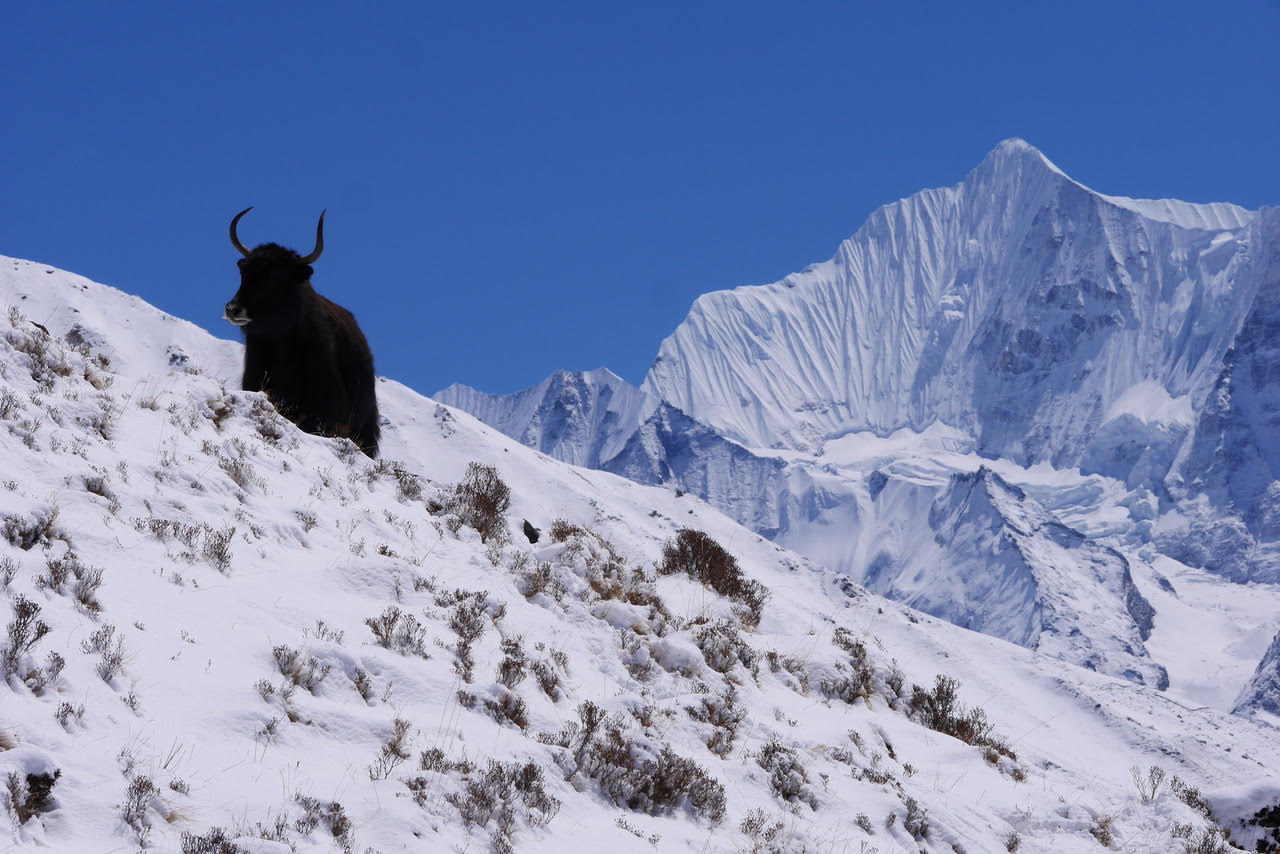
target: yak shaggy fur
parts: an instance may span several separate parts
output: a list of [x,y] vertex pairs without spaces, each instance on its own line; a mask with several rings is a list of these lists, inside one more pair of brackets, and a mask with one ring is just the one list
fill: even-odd
[[310,281],[313,269],[308,262],[316,258],[324,242],[318,229],[317,250],[305,259],[295,251],[270,242],[247,251],[237,240],[232,222],[232,242],[245,255],[239,262],[241,286],[226,308],[226,319],[241,328],[245,343],[243,390],[265,392],[278,411],[305,431],[319,435],[348,437],[370,457],[377,457],[380,433],[372,352],[352,313],[314,291]]

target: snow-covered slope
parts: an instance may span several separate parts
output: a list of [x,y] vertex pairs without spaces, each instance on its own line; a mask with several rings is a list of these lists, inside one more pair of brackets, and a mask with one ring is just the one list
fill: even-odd
[[[831,444],[832,454],[820,460],[782,459],[754,454],[665,404],[655,406],[615,458],[593,459],[594,466],[644,484],[665,484],[695,493],[746,526],[886,596],[952,622],[1110,674],[1164,688],[1168,682],[1165,666],[1152,660],[1143,644],[1153,622],[1152,608],[1134,586],[1127,558],[1064,524],[1033,499],[986,468],[963,439],[939,430],[935,450],[950,448],[953,464],[889,475],[878,469],[876,460],[839,460],[848,439]],[[457,403],[513,437],[541,436],[536,446],[558,457],[590,443],[580,431],[563,431],[559,425],[598,423],[604,419],[585,406],[612,395],[579,393],[594,378],[559,374],[552,381],[513,396],[488,396],[456,385],[439,394],[442,402]],[[919,446],[886,451],[891,459],[920,455]],[[530,395],[546,391],[539,406],[529,406]],[[624,387],[616,396],[639,394]]]
[[1276,241],[1275,223],[1233,206],[1139,201],[1102,196],[1074,182],[1025,141],[1010,140],[997,147],[962,183],[950,188],[925,191],[876,211],[832,259],[771,285],[708,293],[697,300],[685,321],[664,343],[642,387],[747,446],[817,450],[827,439],[860,429],[886,435],[902,427],[919,430],[939,421],[975,437],[979,453],[1027,464],[1078,465],[1086,456],[1107,461],[1108,474],[1127,474],[1103,429],[1117,404],[1137,386],[1156,384],[1169,399],[1188,397],[1198,408],[1217,378],[1222,360],[1265,277],[1267,248]]
[[[237,349],[117,292],[37,265],[0,259],[0,337],[0,609],[4,677],[0,689],[0,839],[18,850],[238,852],[563,851],[601,844],[620,851],[953,851],[1092,852],[1103,838],[1130,852],[1171,852],[1225,824],[1249,848],[1262,832],[1247,821],[1280,803],[1280,748],[1274,730],[936,620],[874,595],[746,530],[696,499],[558,462],[393,382],[380,382],[386,460],[374,463],[346,444],[298,433],[257,395],[234,391]],[[664,547],[684,527],[703,531],[734,554],[744,576],[770,592],[757,612],[683,573],[654,575]],[[474,461],[494,466],[511,490],[511,507],[487,542],[465,522],[466,491],[453,488]],[[1146,795],[1129,770],[1154,767],[1180,778]],[[522,535],[524,519],[543,533],[535,544]]]

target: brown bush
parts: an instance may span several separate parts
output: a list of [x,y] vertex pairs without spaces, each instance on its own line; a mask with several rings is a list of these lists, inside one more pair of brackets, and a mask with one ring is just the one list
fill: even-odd
[[706,533],[688,528],[678,531],[677,536],[665,545],[662,558],[657,567],[659,574],[667,575],[683,572],[721,595],[734,600],[742,606],[739,615],[745,626],[753,627],[759,623],[764,603],[769,595],[764,585],[744,576],[735,558]]
[[503,482],[494,466],[471,462],[463,479],[455,487],[447,509],[479,533],[483,542],[504,539],[505,527],[505,515],[510,508],[511,498],[510,488]]

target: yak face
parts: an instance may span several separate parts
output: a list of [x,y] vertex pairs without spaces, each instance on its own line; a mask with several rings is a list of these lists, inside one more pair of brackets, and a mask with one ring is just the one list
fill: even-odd
[[287,329],[296,319],[298,302],[313,273],[312,263],[319,258],[323,250],[324,212],[320,217],[317,229],[316,248],[306,258],[291,250],[274,243],[263,244],[250,251],[240,241],[237,234],[237,222],[253,208],[249,207],[235,216],[229,226],[232,245],[244,256],[238,263],[241,275],[241,285],[235,296],[225,305],[224,318],[244,331],[271,334]]
[[285,328],[296,319],[296,308],[302,290],[310,280],[313,270],[296,252],[273,243],[257,246],[238,262],[241,279],[240,287],[232,299],[225,306],[224,318],[246,332],[262,332],[267,333]]

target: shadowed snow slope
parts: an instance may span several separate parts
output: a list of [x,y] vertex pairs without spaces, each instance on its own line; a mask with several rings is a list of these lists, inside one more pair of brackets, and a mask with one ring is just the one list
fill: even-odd
[[[1196,789],[1238,841],[1251,847],[1259,831],[1246,820],[1280,802],[1280,747],[1272,729],[959,628],[884,599],[746,530],[698,499],[558,462],[394,382],[379,382],[386,460],[371,462],[349,444],[299,433],[259,395],[233,390],[240,349],[109,288],[27,262],[0,259],[0,406],[0,782],[0,847],[69,852],[132,850],[215,852],[568,851],[595,844],[619,851],[825,851],[869,845],[882,852],[953,851],[1094,852],[1102,828],[1127,852],[1178,851],[1186,834],[1217,833],[1207,817],[1166,786],[1151,799],[1140,798],[1129,769],[1157,765]],[[769,596],[756,614],[685,573],[655,574],[664,545],[684,527],[706,531]],[[497,468],[512,501],[487,543],[466,522],[476,504],[454,487],[474,461]],[[733,568],[721,562],[708,577],[732,593]],[[535,544],[523,536],[523,519],[543,532]]]

